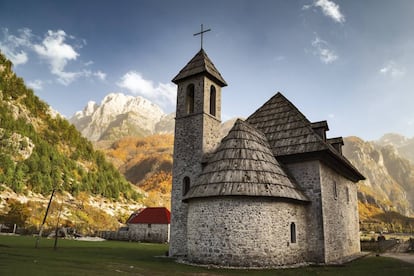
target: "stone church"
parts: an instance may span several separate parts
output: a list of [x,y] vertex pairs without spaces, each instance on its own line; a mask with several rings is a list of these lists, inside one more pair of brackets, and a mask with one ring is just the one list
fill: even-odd
[[171,228],[169,253],[171,257],[183,258],[192,263],[240,267],[268,267],[312,263],[324,264],[345,262],[360,253],[358,208],[357,203],[357,182],[365,178],[341,153],[342,137],[327,139],[326,134],[328,127],[327,121],[311,122],[281,93],[277,93],[244,121],[238,119],[226,137],[220,140],[221,108],[221,88],[228,85],[202,48],[178,74],[172,81],[178,86],[176,114],[173,171]]

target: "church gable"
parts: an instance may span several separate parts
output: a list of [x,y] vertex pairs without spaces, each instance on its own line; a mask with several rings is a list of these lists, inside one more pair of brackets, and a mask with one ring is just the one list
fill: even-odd
[[312,123],[286,98],[279,92],[249,117],[246,121],[253,126],[265,134],[275,157],[284,162],[288,162],[309,159],[323,159],[329,167],[334,167],[337,171],[353,181],[356,181],[365,179],[357,170],[341,153],[340,147],[341,137],[327,140],[325,132],[328,128],[326,121]]
[[197,181],[191,188],[185,196],[186,201],[191,198],[218,196],[228,196],[232,195],[245,196],[260,196],[281,198],[308,202],[307,198],[291,179],[290,180],[278,162],[274,157],[265,136],[259,131],[252,127],[247,123],[238,119],[228,135],[222,141],[217,149],[209,159]]
[[275,156],[279,156],[286,155],[309,152],[318,151],[327,149],[326,143],[313,131],[310,121],[288,100],[279,92],[267,102],[249,117],[246,121],[264,133],[267,138]]

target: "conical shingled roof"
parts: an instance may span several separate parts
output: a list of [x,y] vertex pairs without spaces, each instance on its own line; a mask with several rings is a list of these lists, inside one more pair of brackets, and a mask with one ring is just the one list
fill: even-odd
[[217,149],[211,156],[194,186],[193,185],[183,199],[186,200],[193,198],[219,196],[261,196],[291,199],[299,201],[308,201],[307,197],[301,191],[286,174],[274,157],[266,140],[265,136],[247,123],[238,119],[233,127]]
[[312,123],[287,99],[279,92],[249,117],[246,121],[253,126],[264,133],[275,157],[280,158],[280,157],[293,156],[299,154],[306,154],[320,152],[325,152],[329,157],[330,161],[333,161],[337,170],[339,165],[345,170],[347,177],[355,181],[365,179],[365,177],[344,157],[331,145],[322,139],[315,131],[312,127]]
[[180,81],[195,75],[206,73],[218,83],[221,87],[227,86],[227,84],[221,75],[207,55],[202,48],[190,61],[178,74],[172,81],[176,84]]

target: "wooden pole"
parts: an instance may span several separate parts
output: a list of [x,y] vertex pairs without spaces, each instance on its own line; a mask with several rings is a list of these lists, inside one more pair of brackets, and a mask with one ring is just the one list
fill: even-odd
[[45,216],[44,216],[42,224],[40,228],[39,233],[36,240],[35,247],[36,248],[38,248],[39,239],[40,239],[42,234],[44,225],[46,221],[47,217],[51,204],[55,191],[55,189],[53,189],[52,192],[48,205],[46,211]]

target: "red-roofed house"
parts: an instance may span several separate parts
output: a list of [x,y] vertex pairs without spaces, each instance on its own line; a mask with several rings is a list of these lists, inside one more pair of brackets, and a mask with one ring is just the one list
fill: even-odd
[[138,210],[131,215],[127,221],[128,231],[130,235],[134,236],[133,240],[151,242],[169,242],[170,216],[170,212],[167,208],[163,207],[150,207]]

